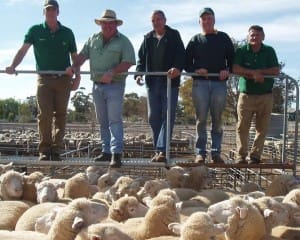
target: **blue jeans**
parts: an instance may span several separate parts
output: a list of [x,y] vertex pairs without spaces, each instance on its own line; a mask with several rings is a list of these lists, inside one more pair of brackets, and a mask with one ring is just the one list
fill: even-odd
[[[152,80],[153,82],[149,88],[147,88],[148,100],[148,118],[150,126],[152,130],[153,138],[153,144],[156,151],[165,152],[166,150],[167,125],[167,88],[165,80],[161,80],[159,77]],[[171,138],[174,125],[176,110],[178,99],[179,87],[171,87],[171,105],[170,136],[170,140]]]
[[201,155],[206,156],[207,134],[206,128],[207,124],[208,111],[210,111],[212,124],[211,127],[211,154],[212,156],[221,154],[221,146],[223,133],[222,124],[222,114],[225,108],[227,93],[227,88],[226,81],[195,80],[193,82],[192,95],[193,103],[195,108],[196,116],[197,141],[196,144],[196,153]]
[[93,83],[93,96],[95,108],[96,113],[98,121],[100,125],[100,131],[102,143],[102,152],[111,153],[122,153],[123,149],[123,123],[122,118],[123,104],[123,100],[125,87],[125,83],[121,83],[105,84]]

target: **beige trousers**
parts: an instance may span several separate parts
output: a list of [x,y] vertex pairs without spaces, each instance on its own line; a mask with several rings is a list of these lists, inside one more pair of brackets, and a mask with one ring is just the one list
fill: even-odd
[[[272,93],[261,95],[251,95],[243,93],[240,93],[237,107],[238,121],[236,131],[237,135],[237,139],[236,139],[238,158],[245,158],[248,154],[249,150],[249,156],[258,159],[260,159],[263,151],[264,143],[267,133],[269,125],[273,104],[273,98]],[[251,149],[248,149],[249,139],[249,133],[251,125],[252,118],[255,114],[255,129],[256,131],[254,141]]]

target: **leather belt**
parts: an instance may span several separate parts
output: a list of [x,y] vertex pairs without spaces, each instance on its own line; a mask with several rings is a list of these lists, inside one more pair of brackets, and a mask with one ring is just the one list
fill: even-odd
[[67,75],[63,74],[39,74],[40,77],[45,78],[52,78],[56,79]]

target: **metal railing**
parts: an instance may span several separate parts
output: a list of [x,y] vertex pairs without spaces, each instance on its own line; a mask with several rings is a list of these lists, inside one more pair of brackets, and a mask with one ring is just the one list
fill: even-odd
[[[294,175],[296,175],[297,154],[298,150],[298,126],[299,118],[298,114],[299,110],[299,87],[297,81],[291,77],[283,73],[279,75],[274,76],[268,75],[264,78],[277,78],[281,79],[285,81],[285,92],[284,111],[283,134],[282,139],[283,141],[281,155],[281,163],[285,162],[286,156],[287,131],[287,125],[288,90],[288,83],[291,83],[295,86],[296,96],[295,123],[294,146],[293,162],[294,166]],[[171,105],[171,78],[169,77],[167,75],[167,72],[124,72],[119,75],[141,75],[162,76],[167,76],[167,120],[167,127],[166,131],[167,133],[166,146],[166,150],[167,166],[173,165],[170,159],[170,144],[171,138],[170,134],[171,130],[170,126],[171,112],[170,113]],[[15,74],[53,74],[64,75],[66,71],[46,71],[24,70],[17,70]],[[189,76],[191,77],[196,76],[200,76],[196,73],[192,73],[182,72],[180,76]],[[210,73],[206,75],[209,77],[215,77],[220,75],[215,73],[214,73]],[[79,73],[83,75],[92,73],[89,71],[80,71]],[[229,78],[238,76],[234,74],[230,74]],[[0,73],[6,73],[6,70],[0,70]],[[105,72],[98,72],[98,74],[102,74]]]

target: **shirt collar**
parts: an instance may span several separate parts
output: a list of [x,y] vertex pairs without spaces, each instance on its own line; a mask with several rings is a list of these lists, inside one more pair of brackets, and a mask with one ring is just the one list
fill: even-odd
[[[247,51],[252,52],[252,48],[251,48],[250,44],[247,44],[246,48],[247,46]],[[264,51],[265,47],[265,46],[262,42],[261,47],[259,51],[260,53],[260,51]]]
[[[43,24],[43,27],[46,29],[50,30],[50,29],[47,23],[46,24],[46,20]],[[58,27],[59,25],[58,30],[61,29],[61,25],[62,26],[60,22],[58,20]]]

